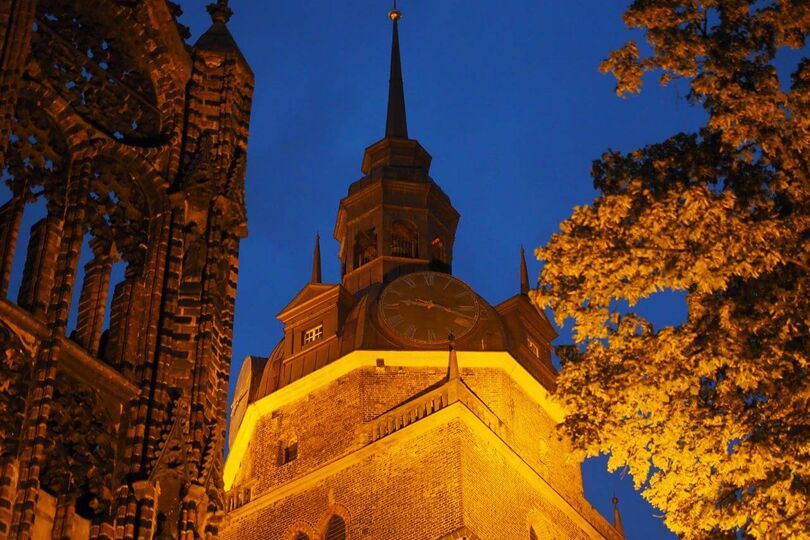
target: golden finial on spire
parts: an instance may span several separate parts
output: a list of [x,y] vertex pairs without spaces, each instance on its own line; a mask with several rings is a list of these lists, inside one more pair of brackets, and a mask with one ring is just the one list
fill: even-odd
[[402,13],[397,9],[397,5],[396,0],[394,0],[392,10],[388,13],[389,18],[393,21],[397,21],[398,20],[402,17]]

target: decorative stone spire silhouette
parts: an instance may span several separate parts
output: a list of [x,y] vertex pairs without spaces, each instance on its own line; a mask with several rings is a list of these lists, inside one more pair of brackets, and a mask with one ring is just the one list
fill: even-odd
[[448,381],[459,379],[459,369],[456,351],[455,349],[454,342],[455,338],[452,333],[448,335],[449,345],[449,356],[448,377]]
[[393,8],[388,14],[393,23],[393,30],[390,72],[388,105],[385,137],[408,138],[405,107],[404,88],[402,75],[398,31],[398,22],[402,15],[398,9],[395,0]]
[[520,251],[520,295],[528,295],[529,289],[530,291],[527,266],[525,256],[525,252],[523,246],[521,246]]
[[618,506],[619,499],[614,495],[612,498],[612,502],[614,506],[613,511],[614,529],[618,532],[624,537],[624,533],[623,526],[620,513]]
[[311,282],[317,284],[322,282],[321,262],[320,243],[320,238],[319,233],[316,233],[315,243],[313,255]]
[[217,0],[205,6],[212,20],[212,23],[208,30],[201,35],[193,47],[196,49],[209,51],[224,55],[234,54],[237,58],[239,63],[252,75],[248,64],[233,37],[227,27],[227,23],[233,14],[233,12],[228,4],[228,0]]
[[228,22],[233,14],[233,12],[228,5],[228,0],[217,0],[216,3],[208,4],[206,8],[214,23],[220,23],[224,24]]

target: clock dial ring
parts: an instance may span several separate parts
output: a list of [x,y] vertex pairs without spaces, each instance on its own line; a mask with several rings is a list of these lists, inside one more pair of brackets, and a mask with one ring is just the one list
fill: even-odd
[[379,317],[385,330],[400,340],[409,344],[422,345],[436,345],[448,343],[448,334],[453,334],[455,338],[461,338],[471,332],[479,320],[481,309],[478,297],[468,285],[448,274],[430,271],[423,271],[404,275],[391,282],[383,289],[378,302]]

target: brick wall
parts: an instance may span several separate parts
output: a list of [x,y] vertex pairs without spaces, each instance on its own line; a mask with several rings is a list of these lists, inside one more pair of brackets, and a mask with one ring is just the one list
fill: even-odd
[[[530,524],[539,532],[551,528],[560,538],[618,537],[609,525],[584,499],[579,464],[572,459],[567,443],[559,438],[552,418],[500,368],[462,369],[462,379],[504,424],[492,431],[465,408],[466,421],[456,417],[461,403],[428,416],[371,444],[368,434],[369,422],[429,387],[443,383],[445,368],[386,367],[357,369],[260,418],[232,492],[251,489],[250,501],[230,512],[221,531],[223,539],[292,539],[296,531],[319,535],[333,510],[346,517],[350,538],[436,539],[467,526],[480,539],[527,538]],[[281,458],[284,446],[297,443],[297,458],[285,464]]]
[[458,434],[464,429],[460,422],[453,422],[404,443],[386,446],[385,452],[375,453],[311,486],[262,508],[256,508],[254,503],[232,513],[220,535],[223,540],[283,539],[292,538],[297,526],[305,532],[308,528],[321,534],[330,514],[335,511],[342,513],[346,519],[349,538],[387,539],[394,538],[405,540],[440,537],[461,527],[461,451]]

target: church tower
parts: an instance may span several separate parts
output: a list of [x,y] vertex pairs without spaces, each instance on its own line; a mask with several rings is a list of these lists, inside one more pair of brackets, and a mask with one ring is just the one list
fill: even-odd
[[389,12],[393,27],[390,82],[385,136],[365,150],[360,179],[351,184],[339,207],[334,236],[340,245],[341,283],[322,283],[319,238],[315,243],[312,277],[277,316],[284,326],[284,337],[269,356],[249,356],[241,367],[231,410],[230,449],[224,471],[227,512],[219,531],[224,540],[450,539],[623,538],[622,534],[593,509],[584,497],[580,466],[555,428],[564,413],[551,396],[555,383],[549,343],[557,336],[547,317],[528,300],[529,282],[522,250],[518,294],[493,307],[452,272],[452,249],[459,216],[447,196],[429,175],[431,155],[408,134],[399,44],[400,11]]
[[361,170],[364,176],[349,187],[349,193],[341,202],[334,234],[339,243],[343,283],[352,294],[406,272],[431,269],[449,273],[452,261],[452,245],[459,216],[447,196],[429,176],[431,157],[418,141],[408,138],[398,34],[399,11],[393,10],[390,14],[393,24],[390,82],[385,137],[365,150]]

